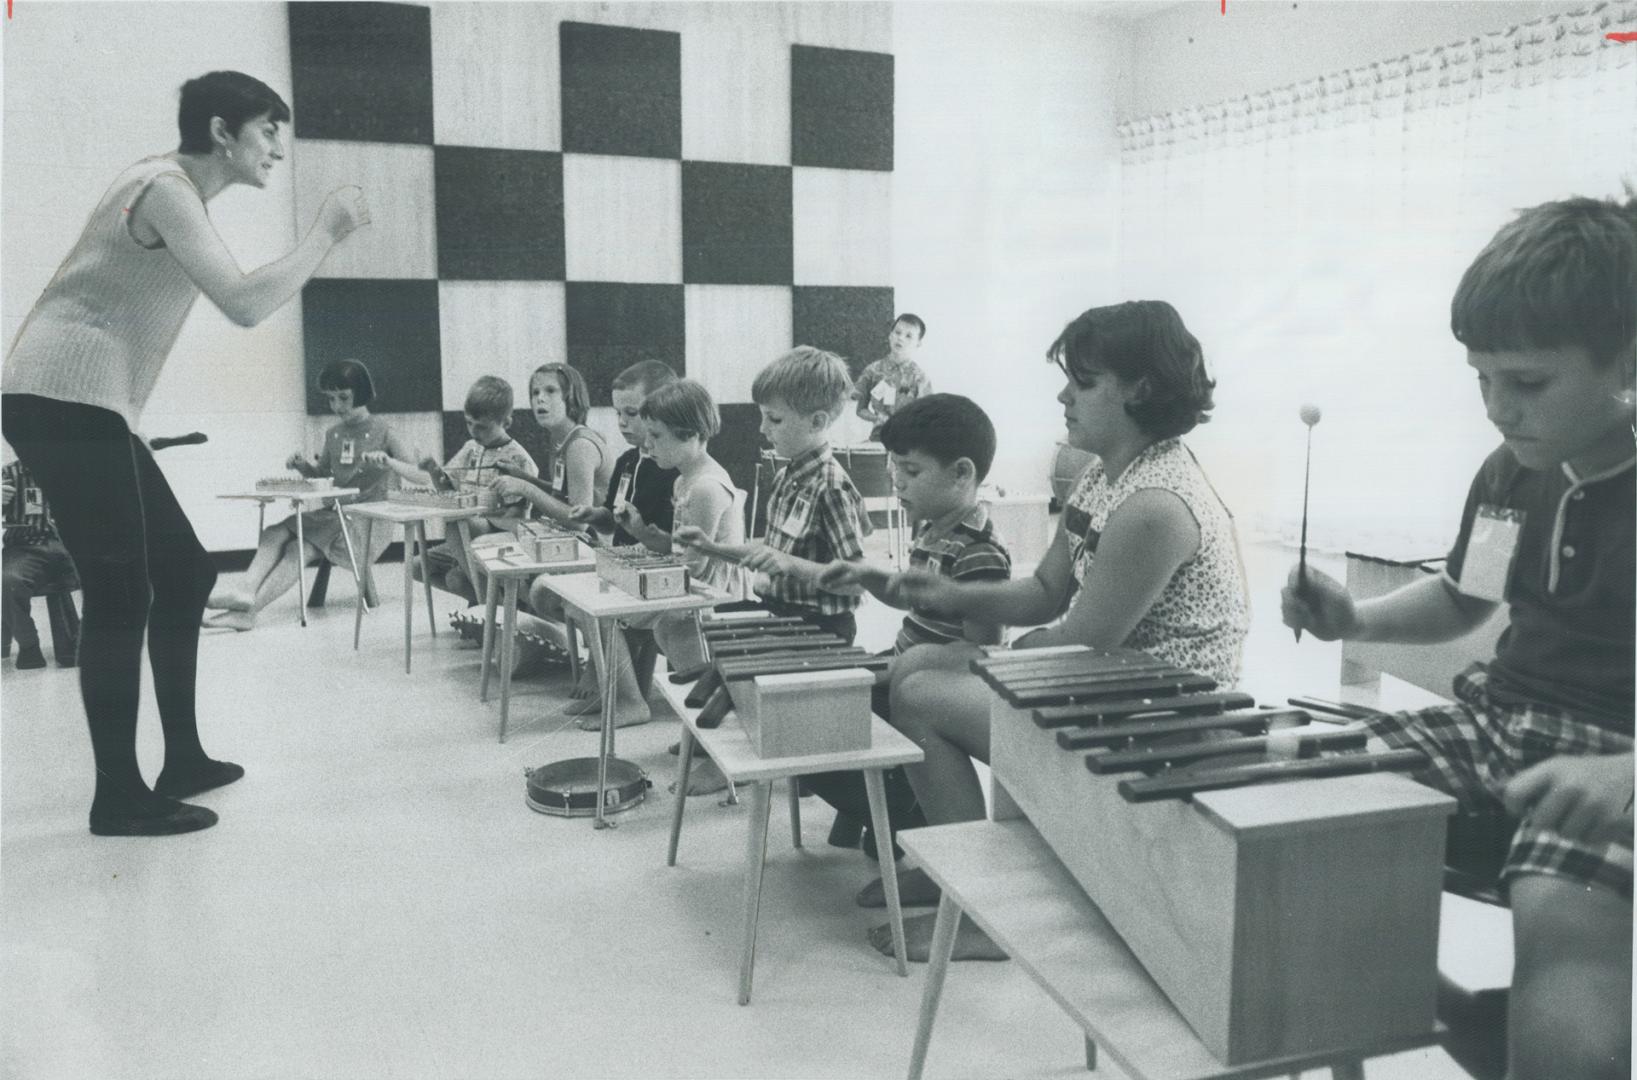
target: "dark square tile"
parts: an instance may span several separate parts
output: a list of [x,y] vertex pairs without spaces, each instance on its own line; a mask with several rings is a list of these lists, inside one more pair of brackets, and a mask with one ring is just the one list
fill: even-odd
[[670,32],[564,21],[560,25],[562,147],[563,151],[679,159],[681,154],[680,34]]
[[565,287],[567,361],[585,377],[593,406],[611,405],[611,381],[622,369],[641,360],[656,359],[669,364],[680,375],[685,373],[684,290],[681,284],[635,284],[579,282],[569,281]]
[[421,5],[382,3],[304,2],[287,4],[290,30],[293,130],[301,138],[431,144],[434,139],[429,7]]
[[893,167],[894,133],[894,58],[889,54],[793,45],[791,58],[792,164],[802,166],[891,171]]
[[[728,472],[736,486],[749,494],[756,491],[756,471],[761,451],[766,445],[759,432],[760,410],[755,404],[718,404],[723,429],[710,441],[709,452]],[[761,502],[765,503],[767,486],[771,478],[770,474],[762,478]],[[765,505],[753,508],[758,520],[765,519]],[[753,509],[747,502],[747,516]],[[751,535],[758,535],[766,529],[754,531]]]
[[789,167],[686,161],[682,163],[683,281],[692,284],[757,284],[790,285],[793,281],[792,171]]
[[312,279],[302,291],[308,415],[329,415],[328,407],[316,388],[316,375],[329,360],[351,358],[363,361],[371,370],[378,394],[370,409],[376,413],[435,412],[442,410],[438,288],[435,280],[347,279]]
[[446,146],[434,147],[434,170],[439,277],[448,280],[562,280],[565,275],[563,156],[555,152]]
[[867,364],[887,354],[886,339],[895,316],[893,288],[798,286],[794,288],[792,328],[795,345],[810,345],[836,353],[844,358],[855,380]]

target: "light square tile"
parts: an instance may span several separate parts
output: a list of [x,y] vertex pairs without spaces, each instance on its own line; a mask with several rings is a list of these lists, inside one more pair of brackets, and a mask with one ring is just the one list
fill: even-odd
[[885,172],[799,167],[793,170],[792,198],[795,284],[804,285],[875,286],[892,283],[892,174]]
[[436,235],[432,148],[428,146],[302,139],[295,142],[292,159],[296,196],[296,218],[303,235],[331,190],[347,184],[362,188],[371,222],[353,233],[331,251],[314,276],[333,278],[436,278]]
[[445,409],[461,410],[471,384],[482,375],[498,375],[512,383],[515,408],[528,409],[528,377],[535,368],[547,362],[566,362],[564,286],[561,282],[446,282],[439,283],[440,337],[442,360],[442,402]]
[[788,39],[777,23],[720,18],[704,32],[682,34],[682,147],[684,159],[736,163],[782,165],[790,164],[790,51]]
[[792,347],[792,302],[789,288],[772,286],[716,285],[689,285],[684,288],[687,375],[704,384],[718,404],[751,402],[751,385],[758,371]]
[[606,155],[567,154],[563,155],[566,278],[577,281],[674,284],[682,281],[681,165],[678,161]]
[[557,20],[543,16],[542,8],[531,3],[438,3],[431,6],[431,38],[435,140],[438,144],[554,151],[560,149],[560,91]]

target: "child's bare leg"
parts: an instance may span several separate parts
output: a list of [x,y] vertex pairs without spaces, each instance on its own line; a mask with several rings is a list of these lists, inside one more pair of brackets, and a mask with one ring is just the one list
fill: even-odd
[[1564,1077],[1595,1079],[1630,1076],[1632,982],[1632,903],[1609,890],[1543,874],[1527,874],[1513,879],[1510,890],[1515,942],[1514,976],[1508,1005],[1510,1080],[1545,1080]]
[[[604,662],[613,662],[616,686],[615,705],[615,723],[618,728],[645,723],[652,719],[652,711],[638,686],[623,631],[614,634],[614,652],[612,657],[605,656],[600,633],[589,634],[593,665],[598,673],[605,672]],[[601,696],[599,679],[597,696],[573,702],[564,709],[565,714],[585,716],[579,725],[582,730],[597,730],[600,726]]]
[[321,556],[321,552],[308,543],[299,547],[293,542],[284,546],[282,553],[269,571],[265,574],[246,609],[220,612],[207,620],[206,625],[214,627],[227,627],[241,631],[253,629],[259,611],[291,589],[299,579],[300,560],[303,556],[310,561]]
[[265,528],[259,537],[257,549],[238,589],[219,588],[212,593],[207,603],[208,608],[241,611],[251,611],[256,596],[266,578],[280,562],[288,546],[293,545],[295,539],[293,529],[284,521]]
[[924,762],[906,766],[906,771],[930,825],[982,820],[987,813],[982,787],[972,760],[989,760],[989,693],[975,676],[924,669],[894,682],[891,701],[891,723],[920,746],[925,754]]

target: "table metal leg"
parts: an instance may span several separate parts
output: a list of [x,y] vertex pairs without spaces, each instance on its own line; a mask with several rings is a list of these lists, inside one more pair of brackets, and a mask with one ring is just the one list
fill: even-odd
[[667,861],[667,866],[675,866],[681,828],[682,824],[693,755],[695,750],[695,740],[691,730],[684,724],[681,732],[678,773],[675,802],[672,819]]
[[485,590],[485,614],[482,640],[480,688],[480,703],[486,703],[492,662],[498,599],[498,579],[491,575],[487,579]]
[[500,648],[501,658],[501,717],[499,742],[504,743],[508,724],[512,666],[515,658],[515,628],[520,580],[514,576],[505,580],[505,615],[503,635]]
[[615,638],[618,632],[618,620],[613,618],[598,620],[596,631],[603,640],[601,718],[602,724],[599,742],[597,803],[595,812],[594,829],[615,828],[618,824],[606,818],[605,811],[608,760],[612,752],[616,685],[614,652]]
[[766,853],[766,844],[771,802],[771,781],[758,781],[753,785],[748,833],[746,878],[744,885],[745,918],[738,1003],[746,1006],[750,1001],[760,900]]
[[792,776],[789,780],[789,811],[793,848],[802,849],[802,844],[800,804],[800,781],[798,777]]
[[297,548],[296,557],[298,580],[298,588],[297,595],[299,624],[303,627],[307,625],[305,614],[305,548],[302,505],[300,500],[291,500],[295,511]]
[[1085,1051],[1086,1071],[1095,1071],[1097,1067],[1097,1044],[1088,1036],[1084,1039]]
[[350,536],[350,528],[339,499],[334,504],[353,575],[357,597],[357,603],[367,607],[368,600],[365,594],[364,578],[361,573],[356,551]]
[[581,663],[578,650],[578,629],[574,620],[565,607],[564,616],[565,639],[569,658],[569,668],[571,685],[575,686],[579,685]]
[[1331,1069],[1332,1080],[1364,1080],[1365,1076],[1362,1060],[1355,1060],[1334,1064]]
[[436,620],[434,612],[433,590],[428,555],[428,546],[424,521],[414,522],[418,540],[418,546],[430,631],[432,636],[436,636]]
[[411,629],[414,601],[413,579],[412,572],[414,553],[413,544],[416,528],[413,522],[406,522],[403,526],[403,545],[404,549],[403,566],[404,588],[403,592],[405,667],[406,674],[411,673]]
[[[908,1080],[921,1080],[932,1030],[961,915],[961,909],[949,891],[944,890],[939,904],[930,948],[928,969],[924,986],[921,1006],[908,1074]],[[878,851],[882,845],[878,834]]]
[[907,952],[897,877],[892,852],[893,845],[885,799],[883,769],[876,768],[864,770],[866,786],[877,850],[878,864],[881,870],[895,950],[897,968],[900,975],[908,977]]

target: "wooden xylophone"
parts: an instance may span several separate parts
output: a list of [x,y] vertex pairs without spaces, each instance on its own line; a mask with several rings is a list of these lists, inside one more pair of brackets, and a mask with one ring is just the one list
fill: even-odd
[[1216,1057],[1229,1064],[1371,1045],[1432,1030],[1437,982],[1436,951],[1445,825],[1454,800],[1386,770],[1412,770],[1424,760],[1415,752],[1369,753],[1361,730],[1310,727],[1304,709],[1258,709],[1253,698],[1142,653],[1071,648],[1001,652],[973,662],[972,669],[992,690],[991,753],[996,819],[1026,815]]
[[285,475],[258,479],[254,484],[257,492],[302,494],[331,490],[334,485],[333,478],[327,477],[313,478]]
[[708,729],[718,726],[735,705],[733,683],[742,683],[760,676],[861,668],[873,672],[885,670],[889,659],[846,644],[842,639],[796,617],[767,616],[754,618],[706,619],[701,624],[710,663],[672,676],[674,682],[697,681],[684,700],[687,705],[700,709],[697,724]]
[[477,509],[491,510],[498,508],[498,499],[492,490],[443,491],[419,487],[401,487],[388,492],[387,501],[398,504],[429,507],[437,509],[452,510]]
[[579,542],[577,535],[544,522],[530,520],[517,522],[510,528],[519,544],[530,557],[539,562],[568,562],[578,558]]
[[595,552],[596,572],[606,582],[637,598],[653,600],[686,596],[689,590],[689,576],[686,566],[674,556],[657,554],[640,544],[598,548]]

